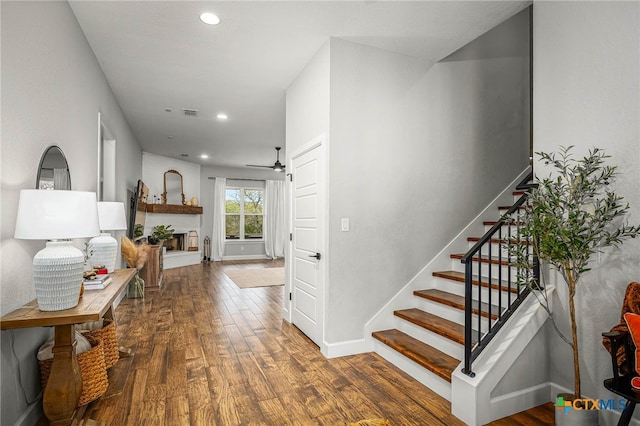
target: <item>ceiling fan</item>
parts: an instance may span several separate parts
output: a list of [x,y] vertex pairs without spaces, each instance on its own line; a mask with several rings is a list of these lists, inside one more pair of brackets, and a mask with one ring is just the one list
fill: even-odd
[[254,165],[248,164],[245,166],[252,167],[257,167],[270,168],[274,170],[274,171],[283,172],[285,171],[285,165],[281,164],[279,160],[279,153],[281,149],[281,147],[275,147],[275,148],[277,152],[277,157],[276,161],[273,166],[259,165]]

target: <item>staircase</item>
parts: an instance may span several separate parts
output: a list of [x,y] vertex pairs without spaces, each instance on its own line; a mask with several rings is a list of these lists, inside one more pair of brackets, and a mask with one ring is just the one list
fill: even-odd
[[[465,253],[454,253],[450,255],[452,270],[432,272],[435,288],[413,291],[416,300],[414,307],[393,311],[396,317],[425,331],[448,339],[451,344],[442,344],[435,348],[410,334],[415,328],[400,325],[400,329],[390,329],[372,333],[373,337],[403,355],[412,360],[446,381],[451,382],[451,373],[463,361],[464,352],[465,332],[464,321],[465,305],[464,286],[465,280],[464,265],[460,262]],[[487,324],[490,317],[492,321],[497,320],[499,311],[504,311],[495,302],[498,296],[508,299],[508,291],[517,296],[518,288],[512,283],[510,289],[505,281],[500,283],[494,278],[489,285],[488,268],[494,268],[494,276],[498,267],[508,268],[508,263],[505,257],[499,261],[495,255],[490,259],[482,256],[483,274],[481,281],[475,275],[472,280],[474,287],[481,287],[484,293],[491,291],[493,295],[491,309],[488,303],[482,302],[479,310],[476,299],[472,311],[476,316],[480,315]],[[470,247],[477,243],[480,237],[472,236],[467,238]],[[498,240],[492,240],[493,251],[497,253],[501,248]],[[472,334],[473,346],[477,343],[478,322]],[[496,224],[492,221],[483,222],[486,231]],[[512,206],[502,206],[497,218]],[[523,194],[516,190],[514,197],[519,197]],[[484,300],[488,300],[488,294],[484,294]]]
[[[460,364],[468,380],[473,381],[472,363],[524,300],[529,290],[516,286],[516,271],[510,266],[504,244],[509,239],[514,238],[518,224],[516,220],[511,226],[500,221],[483,221],[485,236],[472,235],[466,238],[470,251],[466,253],[449,253],[450,270],[433,270],[428,288],[411,290],[412,296],[399,297],[389,306],[394,306],[394,328],[371,332],[376,342],[374,346],[378,353],[433,390],[454,403],[454,398],[451,385],[453,373],[460,375]],[[495,214],[497,220],[509,211],[517,211],[523,200],[524,191],[513,191],[513,205],[499,206]],[[502,376],[488,380],[497,383]],[[406,303],[404,307],[397,309],[400,303]],[[522,351],[522,343],[517,350]],[[527,182],[527,178],[518,187]],[[478,402],[473,402],[474,409]]]

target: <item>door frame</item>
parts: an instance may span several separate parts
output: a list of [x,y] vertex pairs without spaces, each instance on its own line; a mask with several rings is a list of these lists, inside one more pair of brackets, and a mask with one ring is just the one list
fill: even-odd
[[[319,200],[318,210],[320,215],[319,221],[322,227],[319,249],[323,259],[318,263],[319,275],[323,288],[319,294],[320,298],[319,303],[321,311],[319,317],[322,323],[322,340],[319,346],[323,354],[327,352],[328,346],[325,339],[326,321],[326,304],[329,284],[328,279],[329,262],[328,243],[328,232],[329,218],[328,203],[329,183],[328,138],[326,133],[322,133],[301,146],[291,153],[287,151],[286,160],[286,168],[289,172],[286,179],[286,193],[287,228],[290,234],[293,235],[293,193],[292,180],[290,175],[293,171],[293,160],[318,147],[322,158],[322,173],[319,177],[322,187],[322,194]],[[293,255],[293,241],[289,238],[286,254],[285,283],[285,301],[283,309],[283,318],[292,324],[292,312],[293,301],[289,298],[293,291],[292,287]]]

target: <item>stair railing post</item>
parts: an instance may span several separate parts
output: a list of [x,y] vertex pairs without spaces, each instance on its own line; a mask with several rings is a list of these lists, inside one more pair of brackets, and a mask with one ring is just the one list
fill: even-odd
[[472,373],[471,367],[472,325],[471,327],[472,319],[472,260],[468,261],[463,260],[465,267],[465,325],[464,364],[463,373],[472,377],[476,374]]

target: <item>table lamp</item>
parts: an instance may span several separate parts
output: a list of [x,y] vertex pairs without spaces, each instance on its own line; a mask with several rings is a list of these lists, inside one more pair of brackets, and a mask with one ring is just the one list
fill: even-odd
[[[89,242],[87,247],[88,255],[88,266],[103,265],[107,268],[108,272],[112,272],[115,268],[118,250],[118,241],[106,232],[102,232],[99,236],[92,238]],[[126,230],[127,228],[124,205],[122,202],[98,202],[97,205],[100,231],[115,230]]]
[[96,194],[92,192],[57,190],[21,190],[20,193],[14,238],[18,239],[37,240],[48,240],[46,247],[38,252],[33,259],[33,281],[39,308],[43,311],[56,311],[72,308],[78,304],[84,266],[84,253],[73,245],[69,239],[93,237],[99,233]]

